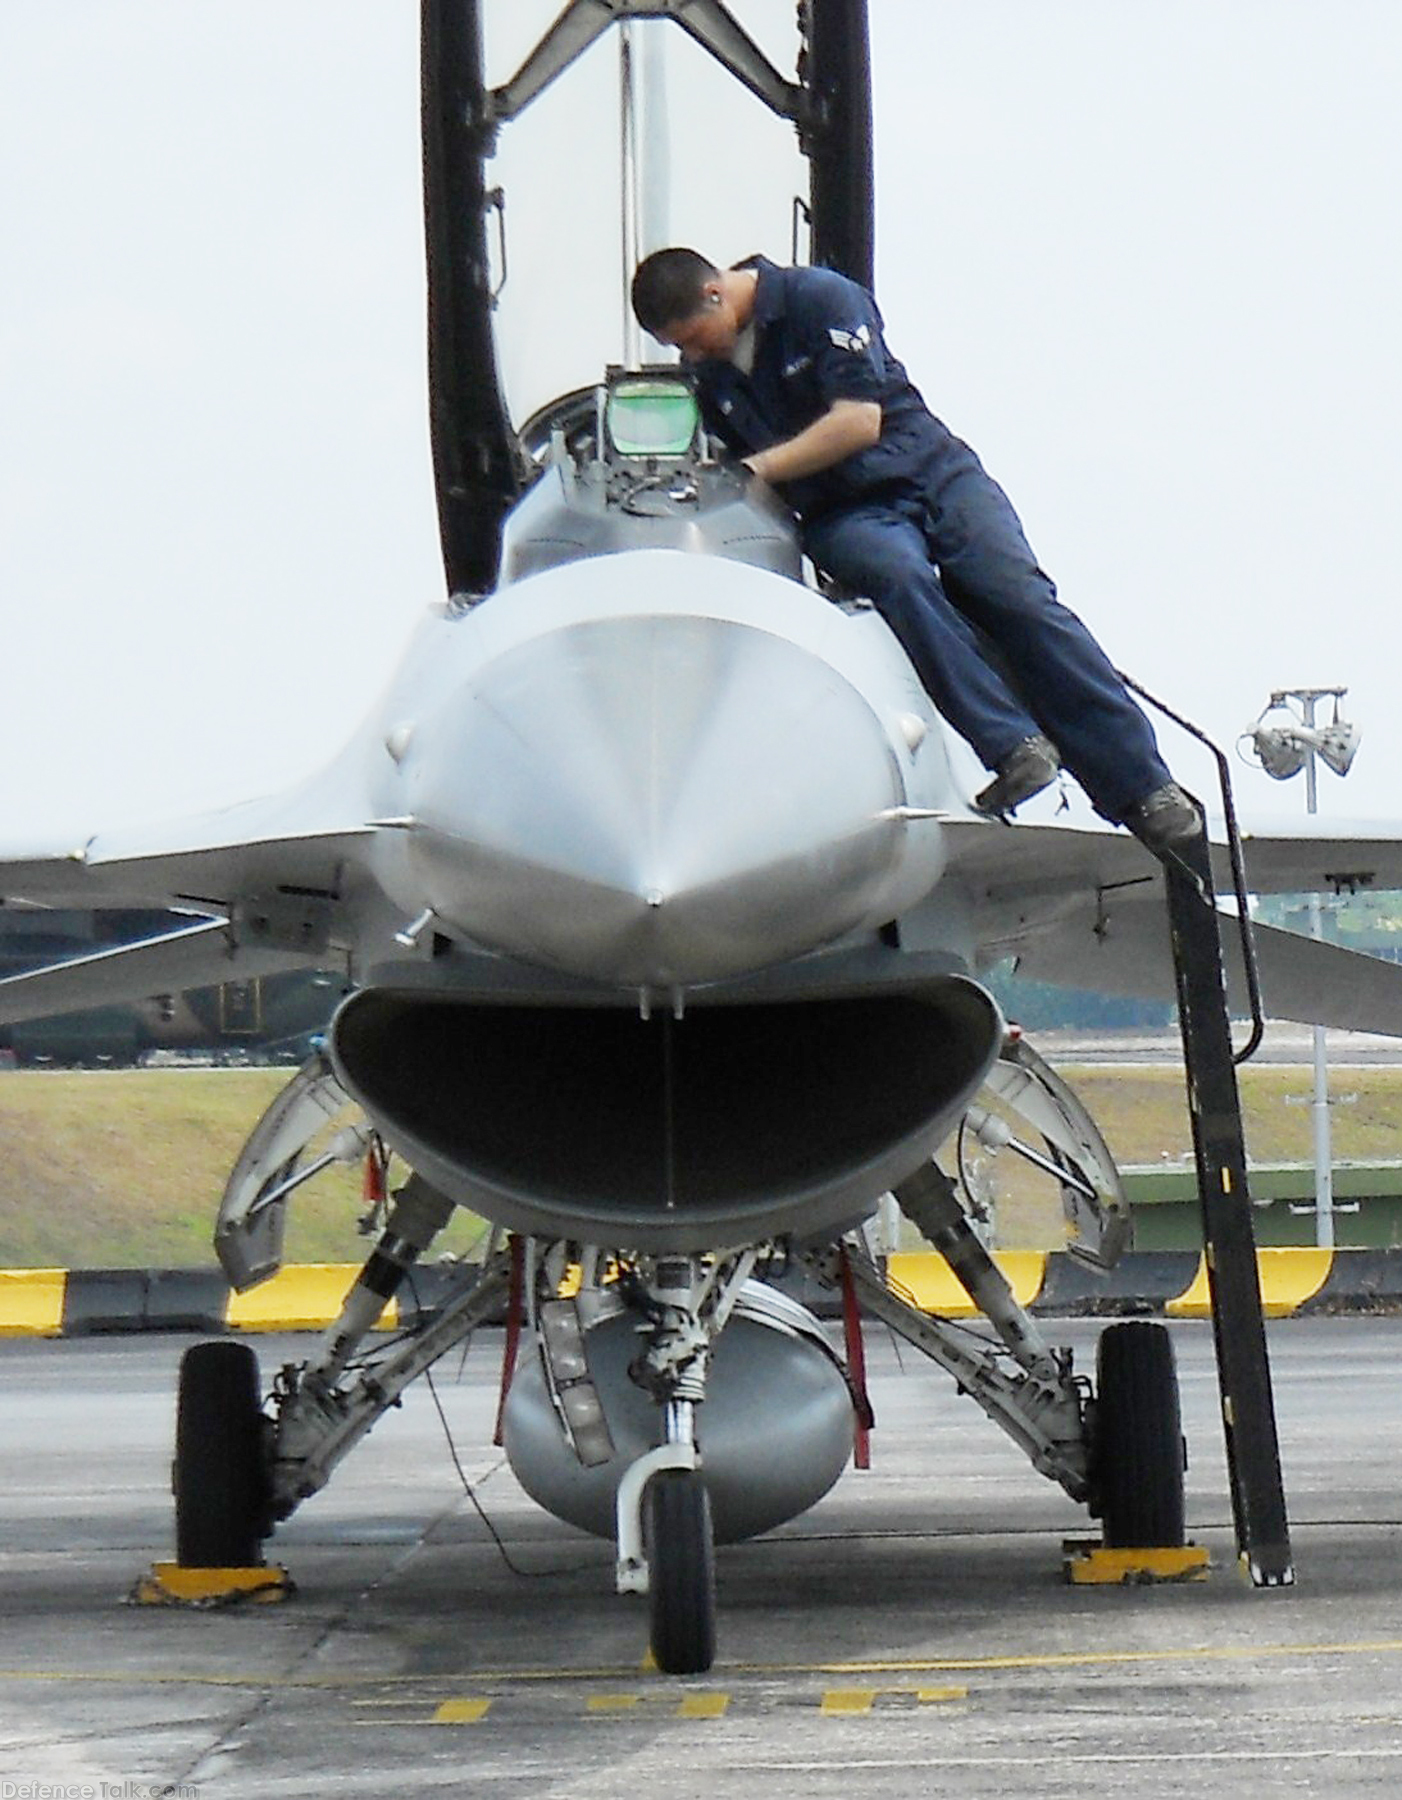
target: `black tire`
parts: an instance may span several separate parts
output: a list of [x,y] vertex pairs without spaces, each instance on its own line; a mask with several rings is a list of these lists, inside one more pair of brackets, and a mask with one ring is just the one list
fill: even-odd
[[709,1670],[715,1658],[715,1585],[713,1536],[709,1498],[699,1472],[692,1470],[665,1470],[652,1477],[644,1494],[644,1525],[648,1552],[652,1655],[660,1671],[669,1674],[698,1674]]
[[1111,1548],[1173,1548],[1183,1546],[1185,1534],[1184,1491],[1185,1454],[1174,1353],[1169,1333],[1161,1324],[1132,1322],[1108,1327],[1099,1338],[1092,1460],[1095,1507],[1102,1519],[1104,1544]]
[[173,1482],[176,1508],[177,1563],[186,1567],[251,1567],[262,1565],[261,1541],[268,1531],[268,1486],[258,1363],[252,1348],[238,1342],[212,1342],[191,1347],[182,1358],[179,1381]]

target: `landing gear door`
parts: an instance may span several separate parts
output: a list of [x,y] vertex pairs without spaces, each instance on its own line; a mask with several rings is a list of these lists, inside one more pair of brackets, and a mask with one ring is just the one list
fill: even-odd
[[[1018,1035],[1010,1035],[988,1075],[977,1106],[966,1116],[966,1123],[984,1143],[1007,1149],[1040,1166],[1058,1181],[1068,1235],[1066,1250],[1076,1260],[1101,1272],[1113,1268],[1132,1240],[1132,1218],[1117,1164],[1090,1114],[1066,1082]],[[1034,1130],[1046,1143],[1042,1153],[1020,1142],[987,1108],[993,1100]]]

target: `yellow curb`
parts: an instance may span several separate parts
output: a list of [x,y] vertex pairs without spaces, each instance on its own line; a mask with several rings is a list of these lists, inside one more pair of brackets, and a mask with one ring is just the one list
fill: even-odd
[[[920,1310],[948,1317],[979,1317],[979,1311],[955,1276],[944,1257],[934,1252],[893,1253],[887,1264],[892,1281],[911,1294]],[[992,1258],[1009,1282],[1019,1305],[1028,1306],[1039,1295],[1045,1276],[1047,1253],[1038,1251],[997,1251]]]
[[[338,1317],[350,1287],[359,1271],[359,1264],[306,1264],[289,1266],[245,1294],[230,1294],[226,1315],[226,1325],[235,1330],[295,1331],[323,1327]],[[392,1329],[398,1317],[395,1303],[391,1301],[380,1316],[379,1327]]]
[[[1266,1317],[1288,1317],[1321,1288],[1332,1267],[1332,1250],[1306,1247],[1261,1248],[1257,1252],[1258,1278],[1263,1310]],[[1193,1282],[1183,1294],[1166,1304],[1166,1315],[1178,1318],[1207,1318],[1212,1314],[1205,1253],[1200,1262]]]
[[62,1326],[67,1276],[67,1270],[65,1269],[0,1270],[0,1336],[38,1335],[43,1336],[59,1335]]

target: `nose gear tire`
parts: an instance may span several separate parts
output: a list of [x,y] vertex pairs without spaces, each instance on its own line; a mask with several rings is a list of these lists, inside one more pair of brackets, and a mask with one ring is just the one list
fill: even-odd
[[644,1496],[644,1529],[648,1555],[652,1655],[660,1671],[670,1674],[701,1674],[711,1667],[715,1654],[715,1585],[713,1540],[709,1499],[701,1475],[695,1470],[666,1470],[652,1477]]

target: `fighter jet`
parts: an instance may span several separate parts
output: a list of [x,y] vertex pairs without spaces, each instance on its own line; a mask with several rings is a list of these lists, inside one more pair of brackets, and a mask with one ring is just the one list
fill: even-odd
[[[287,1207],[327,1160],[366,1157],[373,1185],[390,1178],[382,1235],[320,1342],[267,1393],[251,1348],[231,1340],[193,1347],[181,1368],[175,1462],[177,1555],[188,1566],[247,1565],[413,1380],[487,1318],[507,1320],[500,1435],[525,1490],[561,1518],[616,1541],[618,1589],[648,1594],[654,1657],[665,1672],[704,1671],[716,1653],[713,1545],[759,1534],[812,1506],[838,1478],[864,1433],[858,1330],[840,1353],[782,1280],[794,1271],[884,1321],[930,1357],[1119,1545],[1183,1542],[1183,1462],[1172,1348],[1160,1326],[1135,1321],[1105,1330],[1092,1380],[1019,1303],[985,1248],[967,1197],[936,1159],[962,1135],[1013,1144],[1061,1190],[1074,1253],[1103,1269],[1128,1241],[1128,1214],[1113,1158],[1077,1097],[1005,1020],[979,974],[1010,953],[1044,980],[1171,995],[1175,975],[1156,862],[1125,832],[1000,823],[975,812],[942,723],[890,631],[862,597],[824,590],[801,558],[792,518],[709,440],[684,371],[631,354],[514,424],[497,373],[492,287],[502,205],[486,174],[498,138],[605,33],[621,39],[625,194],[638,190],[635,33],[674,25],[797,133],[809,170],[807,255],[871,282],[871,103],[864,0],[807,0],[790,77],[779,73],[722,0],[572,0],[507,81],[485,80],[480,0],[424,0],[423,101],[432,429],[446,579],[377,708],[321,773],[284,794],[150,831],[102,831],[81,844],[9,849],[0,858],[0,895],[35,905],[172,907],[191,921],[168,935],[0,981],[0,1023],[295,968],[333,971],[345,990],[326,1040],[260,1120],[229,1179],[214,1234],[223,1268],[241,1290],[279,1268]],[[1285,933],[1256,933],[1263,981],[1275,1015],[1402,1033],[1402,971]],[[1248,841],[1250,885],[1261,892],[1356,881],[1402,887],[1402,845],[1369,834]],[[947,1258],[992,1327],[985,1335],[925,1314],[883,1276],[868,1226],[888,1196]],[[429,1321],[385,1343],[372,1329],[458,1206],[491,1222],[485,1262],[462,1268]],[[647,248],[632,204],[623,207],[624,255]]]

